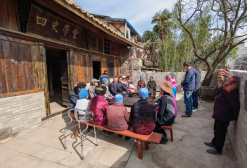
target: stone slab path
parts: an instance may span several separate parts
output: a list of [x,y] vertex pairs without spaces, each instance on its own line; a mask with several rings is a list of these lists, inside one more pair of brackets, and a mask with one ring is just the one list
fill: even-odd
[[[169,141],[167,144],[155,145],[150,143],[150,150],[144,152],[143,160],[138,159],[138,155],[137,144],[133,138],[126,142],[125,137],[120,138],[116,135],[106,137],[101,130],[97,131],[99,146],[96,146],[86,139],[84,145],[84,151],[85,159],[81,161],[79,155],[80,151],[79,138],[73,138],[74,129],[68,131],[67,146],[67,150],[64,150],[63,145],[60,139],[63,134],[61,130],[69,119],[65,114],[54,117],[45,122],[39,127],[20,134],[14,138],[4,143],[0,144],[0,168],[14,168],[18,167],[33,168],[63,168],[67,167],[76,168],[99,168],[116,167],[139,168],[154,168],[158,167],[163,168],[234,168],[236,163],[233,154],[231,150],[231,146],[227,138],[224,151],[222,156],[216,156],[206,153],[208,147],[204,145],[204,141],[211,141],[213,134],[213,126],[214,120],[210,117],[212,116],[213,102],[207,102],[200,100],[200,107],[198,112],[194,113],[191,118],[180,118],[185,108],[184,106],[182,94],[178,94],[177,100],[178,108],[178,114],[174,126],[174,142]],[[89,136],[90,140],[94,141],[94,138]],[[168,130],[168,138],[170,138]]]

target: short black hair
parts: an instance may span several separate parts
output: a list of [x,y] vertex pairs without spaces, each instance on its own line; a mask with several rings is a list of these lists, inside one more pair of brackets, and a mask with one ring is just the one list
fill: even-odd
[[79,82],[77,85],[78,88],[85,88],[86,87],[86,83],[82,82]]
[[122,78],[122,76],[119,76],[118,79]]
[[95,89],[95,94],[98,95],[103,95],[101,96],[105,95],[105,92],[106,94],[107,88],[105,86],[101,85],[102,86],[96,86]]
[[153,79],[153,76],[151,76],[149,77]]
[[183,65],[184,66],[190,67],[191,65],[191,63],[189,62],[184,62]]

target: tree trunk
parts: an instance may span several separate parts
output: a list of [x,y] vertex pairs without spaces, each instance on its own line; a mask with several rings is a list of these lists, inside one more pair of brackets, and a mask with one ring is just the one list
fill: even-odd
[[217,70],[217,69],[219,65],[219,63],[215,65],[210,69],[209,68],[204,79],[202,83],[202,86],[209,86],[211,82],[213,76]]

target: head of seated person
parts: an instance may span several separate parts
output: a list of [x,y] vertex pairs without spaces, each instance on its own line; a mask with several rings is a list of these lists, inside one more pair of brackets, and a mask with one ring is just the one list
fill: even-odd
[[120,104],[123,103],[123,96],[120,94],[118,94],[114,96],[114,99],[116,104]]
[[95,94],[98,96],[104,96],[106,94],[107,88],[105,86],[101,85],[102,86],[96,86],[95,89]]
[[102,84],[105,86],[108,86],[109,80],[107,78],[103,78],[102,80]]
[[172,90],[173,86],[171,82],[167,81],[166,81],[162,83],[159,83],[160,89],[161,94],[165,94],[172,95],[173,94]]
[[139,91],[140,98],[143,99],[147,99],[149,95],[149,93],[148,89],[144,88],[141,88]]

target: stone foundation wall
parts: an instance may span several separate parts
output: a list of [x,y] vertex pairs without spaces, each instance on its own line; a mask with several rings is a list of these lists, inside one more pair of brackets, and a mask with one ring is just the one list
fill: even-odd
[[[170,75],[175,79],[178,86],[178,92],[180,92],[182,91],[181,87],[181,83],[184,79],[185,75],[185,72],[162,72],[150,71],[146,71],[134,70],[132,74],[132,80],[135,86],[137,86],[137,82],[139,81],[141,75],[144,76],[144,80],[146,81],[146,85],[149,80],[150,76],[153,76],[157,84],[166,80],[166,76],[169,75]],[[201,71],[201,80],[203,80],[206,74],[207,73],[203,71],[202,73]]]
[[6,128],[11,127],[12,129],[12,133],[17,133],[29,128],[37,125],[41,123],[41,119],[46,113],[45,109],[45,105],[44,92],[40,92],[36,93],[10,97],[0,99],[0,124],[2,128]]
[[246,111],[244,106],[245,102],[243,101],[247,101],[247,99],[245,100],[245,90],[245,83],[247,80],[247,71],[233,71],[234,75],[240,77],[240,101],[241,107],[240,112],[238,118],[238,120],[231,122],[230,127],[229,125],[228,131],[231,141],[233,148],[234,153],[237,158],[237,163],[238,168],[246,168],[247,166],[247,111]]

